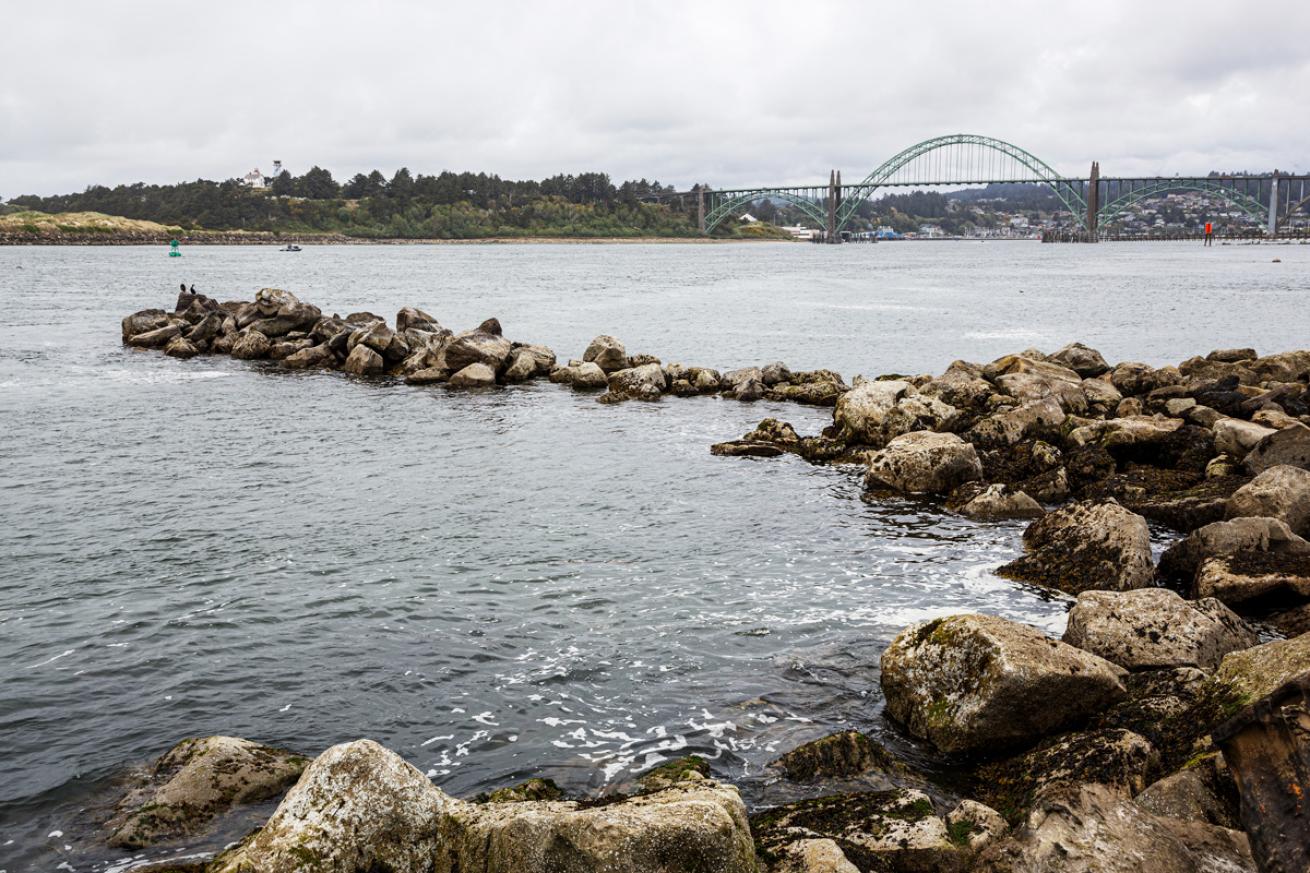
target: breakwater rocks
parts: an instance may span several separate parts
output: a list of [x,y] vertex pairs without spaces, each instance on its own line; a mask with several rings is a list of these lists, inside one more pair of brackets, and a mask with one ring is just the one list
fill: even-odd
[[[883,652],[879,676],[888,724],[917,754],[898,755],[856,731],[843,731],[788,752],[769,768],[770,785],[788,785],[753,809],[704,760],[680,760],[655,769],[624,795],[570,799],[542,778],[471,799],[451,798],[393,753],[365,739],[335,746],[311,760],[235,739],[213,738],[171,751],[117,809],[105,835],[124,847],[203,838],[216,821],[252,799],[286,794],[261,828],[195,869],[213,873],[300,871],[778,871],[1238,871],[1307,869],[1310,815],[1303,802],[1310,764],[1310,425],[1310,351],[1261,356],[1249,349],[1220,350],[1163,369],[1132,362],[1111,366],[1095,350],[1075,344],[1048,355],[1031,349],[987,364],[956,362],[941,375],[857,379],[849,386],[830,370],[796,374],[779,364],[724,373],[631,354],[614,337],[597,336],[579,360],[558,364],[549,348],[505,340],[495,319],[457,335],[417,308],[401,310],[393,327],[369,313],[332,317],[284,292],[265,288],[253,302],[224,303],[184,294],[173,313],[150,309],[123,320],[124,342],[184,357],[208,352],[470,390],[544,378],[611,402],[703,394],[795,400],[832,406],[833,424],[811,436],[773,418],[713,452],[728,456],[798,455],[811,462],[856,465],[868,501],[911,495],[979,519],[1028,519],[1023,555],[1000,570],[1005,576],[1073,598],[1066,632],[1058,639],[998,616],[949,615],[903,629]],[[1155,561],[1161,526],[1180,534]],[[944,766],[927,773],[915,765],[927,755]]]
[[133,313],[122,320],[122,342],[135,348],[156,349],[179,359],[206,354],[226,354],[242,360],[270,360],[292,369],[329,369],[363,377],[393,377],[415,385],[444,384],[454,389],[490,388],[542,378],[583,391],[597,391],[599,402],[656,401],[667,395],[688,396],[716,394],[748,402],[764,398],[831,407],[848,388],[839,374],[828,370],[792,372],[781,362],[729,371],[672,363],[666,365],[653,355],[629,354],[619,339],[606,335],[597,336],[579,359],[558,366],[555,353],[545,346],[505,340],[499,320],[491,318],[472,330],[454,333],[424,311],[409,306],[399,311],[392,328],[382,316],[367,312],[331,316],[282,289],[264,288],[250,301],[221,302],[201,294],[181,293],[172,312],[154,308]]

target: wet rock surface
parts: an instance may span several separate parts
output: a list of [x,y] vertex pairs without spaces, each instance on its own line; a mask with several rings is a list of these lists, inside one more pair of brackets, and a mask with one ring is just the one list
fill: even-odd
[[125,795],[107,826],[109,845],[131,849],[139,848],[163,841],[201,832],[215,819],[235,807],[276,798],[298,779],[308,760],[296,754],[235,737],[213,736],[182,741],[157,760],[144,776],[144,783]]
[[1002,575],[1075,594],[1092,589],[1121,591],[1140,588],[1150,584],[1154,576],[1149,531],[1146,520],[1112,501],[1072,503],[1043,517],[1027,529],[1024,535],[1025,555],[997,570]]
[[891,643],[882,656],[881,683],[889,713],[913,735],[927,740],[943,752],[992,754],[1033,742],[1060,729],[1078,725],[1125,696],[1120,668],[1096,656],[1050,638],[1030,627],[992,616],[960,615],[908,627]]

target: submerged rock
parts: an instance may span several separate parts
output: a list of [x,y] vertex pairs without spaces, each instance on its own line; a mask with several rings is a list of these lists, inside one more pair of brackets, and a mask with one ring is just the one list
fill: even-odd
[[1024,532],[1025,556],[998,568],[998,574],[1075,594],[1092,589],[1120,591],[1146,587],[1154,577],[1149,530],[1145,519],[1109,500],[1101,502],[1079,502],[1070,504],[1045,515]]
[[1081,593],[1069,615],[1063,641],[1131,670],[1187,666],[1213,670],[1227,653],[1256,645],[1258,640],[1254,631],[1219,601],[1211,597],[1190,603],[1169,589],[1146,588],[1130,592],[1088,591]]
[[862,732],[854,730],[845,730],[823,737],[800,746],[786,753],[768,766],[781,771],[791,781],[809,781],[857,776],[874,769],[889,770],[897,768],[896,762],[884,748]]
[[943,752],[995,752],[1031,743],[1050,733],[1077,725],[1126,695],[1120,679],[1122,669],[1094,655],[1048,637],[1033,628],[993,616],[959,615],[911,626],[900,633],[881,656],[881,682],[888,714],[906,727],[912,735],[928,740]]
[[128,794],[120,803],[114,817],[108,822],[110,846],[133,849],[200,832],[220,815],[239,805],[255,803],[275,798],[298,779],[308,760],[300,755],[234,737],[212,736],[181,741],[156,761],[146,777],[146,783]]
[[926,431],[916,431],[898,436],[869,458],[866,488],[885,487],[909,493],[945,494],[962,484],[982,478],[982,466],[974,447],[956,435]]

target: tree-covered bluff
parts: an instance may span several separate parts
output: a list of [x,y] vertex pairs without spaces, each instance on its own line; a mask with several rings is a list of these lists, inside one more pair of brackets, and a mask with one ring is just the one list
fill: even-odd
[[514,181],[487,174],[443,172],[437,175],[413,175],[404,167],[387,179],[380,171],[358,175],[340,185],[327,170],[315,167],[298,177],[284,171],[264,188],[252,188],[235,179],[218,182],[205,179],[171,185],[92,186],[80,193],[44,197],[29,195],[11,198],[9,207],[51,213],[94,212],[174,226],[187,230],[258,231],[291,234],[324,233],[363,238],[418,239],[472,239],[492,237],[689,237],[698,235],[694,202],[681,203],[675,198],[656,200],[674,189],[645,179],[614,184],[606,173],[559,175],[539,181]]

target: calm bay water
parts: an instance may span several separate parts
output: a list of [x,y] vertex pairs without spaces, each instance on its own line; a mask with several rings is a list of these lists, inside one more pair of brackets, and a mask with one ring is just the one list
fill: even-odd
[[540,773],[574,790],[603,790],[667,756],[698,752],[756,801],[766,789],[761,767],[783,750],[841,726],[885,735],[876,675],[880,650],[906,622],[965,609],[998,613],[1060,632],[1066,607],[991,574],[1019,551],[1020,524],[978,525],[915,502],[861,503],[858,474],[787,459],[715,459],[707,448],[776,415],[811,433],[831,420],[828,410],[703,398],[606,406],[547,382],[485,394],[462,394],[214,358],[181,361],[120,346],[119,318],[139,308],[170,305],[182,280],[219,299],[247,298],[264,285],[288,288],[331,313],[420,306],[457,331],[497,315],[511,339],[546,343],[567,360],[598,333],[614,333],[634,352],[724,368],[781,359],[797,370],[831,366],[844,374],[940,371],[954,358],[985,360],[1032,345],[1050,350],[1078,338],[1111,359],[1169,363],[1219,346],[1254,345],[1263,352],[1310,346],[1310,248],[1181,244],[1046,246],[1033,243],[871,245],[590,245],[323,247],[285,255],[269,247],[193,248],[174,260],[157,248],[0,248],[0,856],[0,871],[123,868],[123,856],[97,848],[90,827],[116,779],[185,736],[227,732],[314,753],[332,743],[367,735],[395,750],[460,797]]

